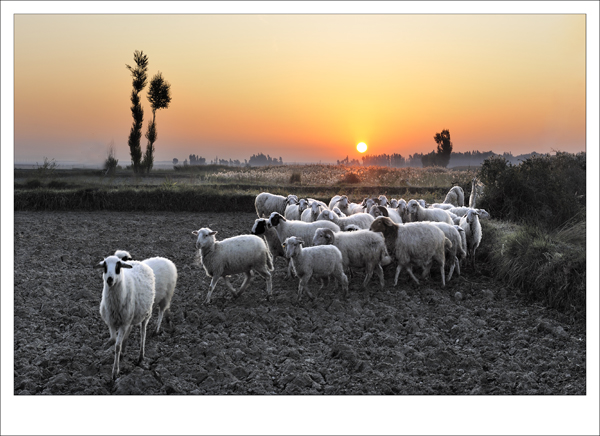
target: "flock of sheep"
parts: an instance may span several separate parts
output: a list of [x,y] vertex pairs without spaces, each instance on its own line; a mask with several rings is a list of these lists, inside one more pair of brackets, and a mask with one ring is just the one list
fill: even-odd
[[[380,287],[385,288],[383,266],[396,263],[394,287],[402,270],[406,269],[411,278],[419,284],[413,272],[415,266],[422,268],[422,278],[428,277],[434,260],[438,266],[443,286],[451,279],[455,270],[459,276],[461,262],[468,258],[474,268],[474,257],[482,236],[479,218],[490,218],[485,210],[475,208],[479,190],[477,180],[473,179],[469,206],[464,206],[464,192],[458,185],[451,188],[443,202],[428,205],[422,200],[387,199],[385,195],[374,198],[366,198],[360,203],[351,203],[346,195],[335,195],[328,204],[311,198],[299,198],[295,195],[282,196],[263,192],[255,198],[257,216],[250,234],[236,236],[219,241],[215,237],[217,232],[205,227],[191,233],[197,237],[196,246],[200,254],[200,261],[211,281],[206,300],[207,305],[218,282],[222,277],[228,289],[237,297],[248,288],[255,272],[266,280],[267,300],[272,296],[272,274],[275,258],[282,257],[287,265],[286,279],[298,276],[298,301],[304,292],[314,299],[307,285],[311,278],[328,281],[333,278],[346,296],[353,271],[364,268],[365,276],[362,285],[366,288],[374,273],[378,276]],[[108,344],[115,344],[115,357],[112,374],[113,380],[118,376],[120,355],[133,326],[139,324],[141,331],[139,363],[143,360],[147,325],[154,305],[159,307],[157,334],[165,311],[169,309],[177,279],[177,267],[168,259],[158,257],[134,262],[128,252],[119,250],[95,266],[103,269],[103,290],[99,313],[111,332]],[[228,276],[244,273],[245,279],[237,292]],[[450,271],[445,275],[445,267],[448,262]]]

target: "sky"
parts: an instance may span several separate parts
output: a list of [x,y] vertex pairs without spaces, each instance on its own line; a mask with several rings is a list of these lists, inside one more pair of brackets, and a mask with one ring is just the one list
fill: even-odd
[[[292,434],[597,434],[598,400],[598,272],[598,135],[598,2],[167,2],[17,2],[1,2],[2,85],[2,263],[2,434]],[[14,228],[13,161],[41,162],[44,157],[81,162],[102,161],[112,140],[121,164],[129,162],[127,139],[132,121],[130,110],[131,77],[124,64],[132,64],[134,50],[143,50],[149,57],[149,77],[160,71],[172,86],[172,106],[157,113],[156,160],[184,159],[188,154],[242,160],[260,152],[289,161],[310,161],[360,158],[354,147],[359,142],[367,142],[371,154],[429,152],[435,147],[434,134],[448,128],[456,151],[531,152],[588,151],[588,196],[593,213],[588,214],[589,305],[587,337],[588,383],[586,395],[573,397],[359,397],[253,397],[151,398],[21,398],[13,396],[13,321],[12,305]],[[158,406],[164,418],[139,419]],[[138,13],[214,14],[208,15],[134,16]],[[144,130],[151,110],[144,96],[146,115]]]
[[[123,14],[47,14],[23,13],[14,15],[14,162],[42,162],[44,156],[58,161],[103,162],[112,142],[120,163],[130,163],[128,137],[132,122],[130,97],[133,79],[124,65],[133,63],[133,51],[142,50],[149,58],[148,78],[160,71],[171,86],[172,101],[168,109],[158,110],[155,161],[185,160],[191,153],[211,159],[246,159],[261,152],[287,162],[334,162],[345,157],[361,159],[355,145],[364,141],[368,146],[367,154],[427,153],[437,148],[433,136],[448,128],[456,153],[474,150],[519,153],[558,151],[577,152],[586,150],[586,14],[341,14],[167,14],[147,15]],[[141,95],[145,113],[143,135],[151,115],[145,88]]]

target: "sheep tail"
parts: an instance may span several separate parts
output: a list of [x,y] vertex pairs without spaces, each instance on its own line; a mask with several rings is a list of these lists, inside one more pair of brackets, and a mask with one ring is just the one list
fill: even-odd
[[274,269],[273,262],[273,258],[271,252],[270,254],[270,250],[268,250],[266,251],[267,257],[267,267],[269,271],[273,271]]
[[444,242],[445,244],[445,249],[450,249],[452,246],[452,242],[447,238],[446,237]]

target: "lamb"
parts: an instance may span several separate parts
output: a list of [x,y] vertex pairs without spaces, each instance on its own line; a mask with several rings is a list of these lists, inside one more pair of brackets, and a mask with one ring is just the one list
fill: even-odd
[[[153,270],[155,277],[155,295],[154,304],[159,307],[158,318],[155,333],[159,333],[162,320],[165,312],[169,311],[172,298],[174,293],[178,275],[176,266],[171,260],[161,257],[153,257],[140,262],[149,266]],[[118,257],[123,261],[134,261],[128,251],[118,250],[113,255]]]
[[343,232],[351,224],[357,225],[360,229],[368,229],[370,225],[374,219],[370,214],[364,213],[359,213],[355,214],[345,217],[341,218],[331,211],[327,210],[320,213],[317,219],[317,222],[331,222],[336,224]]
[[272,212],[277,212],[283,215],[288,204],[290,204],[291,199],[295,199],[296,203],[298,200],[297,196],[293,195],[289,195],[286,197],[279,195],[272,194],[267,192],[259,193],[255,200],[255,206],[256,212],[259,218],[264,217],[269,217]]
[[309,223],[301,221],[289,221],[279,214],[274,211],[269,218],[269,224],[275,228],[280,241],[282,244],[289,236],[297,236],[302,239],[307,247],[311,245],[315,233],[317,229],[322,227],[331,229],[334,231],[340,231],[340,227],[332,222],[318,221]]
[[389,217],[377,217],[371,225],[370,230],[383,233],[385,239],[388,252],[394,256],[397,262],[394,284],[396,287],[401,269],[406,268],[412,279],[419,285],[419,281],[412,272],[412,266],[417,265],[423,268],[422,278],[428,277],[433,259],[439,263],[442,280],[442,285],[445,286],[445,277],[444,273],[445,261],[445,249],[451,247],[452,243],[444,234],[442,230],[428,223],[418,222],[401,225],[394,223]]
[[262,235],[273,258],[281,257],[286,261],[287,271],[286,280],[291,277],[292,268],[292,264],[288,258],[286,257],[280,240],[275,229],[269,224],[269,220],[265,218],[256,219],[251,231],[253,235],[261,236]]
[[[313,201],[309,203],[308,208],[303,211],[301,216],[301,220],[305,222],[312,222],[316,221],[320,213],[324,210],[329,210],[317,201]],[[286,215],[286,219],[290,219],[287,217]]]
[[408,202],[407,207],[408,212],[410,215],[411,222],[426,221],[445,222],[451,225],[454,224],[449,214],[445,210],[439,209],[435,209],[423,208],[417,201],[413,199]]
[[145,351],[146,328],[152,314],[152,308],[155,296],[155,277],[151,268],[147,264],[139,263],[132,265],[121,260],[115,256],[109,256],[93,268],[103,268],[103,286],[102,299],[100,305],[100,315],[109,328],[110,334],[109,344],[115,343],[115,355],[111,378],[115,381],[119,374],[119,365],[122,346],[128,337],[134,325],[140,325],[140,351],[137,363],[141,364],[144,358]]
[[308,288],[308,282],[311,277],[320,278],[334,276],[338,282],[341,282],[344,295],[347,296],[348,286],[348,279],[343,270],[343,262],[342,255],[339,249],[332,245],[315,246],[303,248],[304,241],[301,237],[292,236],[285,239],[283,244],[287,257],[292,259],[299,278],[298,297],[298,301],[300,301],[302,293],[304,290],[310,298],[315,299]]
[[479,221],[479,217],[480,213],[476,210],[472,209],[467,212],[467,214],[462,217],[459,224],[465,232],[467,244],[467,255],[470,259],[472,267],[475,268],[475,252],[481,242],[482,236],[482,232],[481,225]]
[[[445,255],[445,259],[447,259],[450,264],[449,271],[445,281],[450,281],[454,271],[456,268],[458,276],[460,273],[460,263],[459,258],[463,259],[466,255],[463,249],[461,236],[459,230],[457,230],[456,226],[440,222],[430,222],[431,225],[434,225],[442,230],[447,238],[451,241],[452,245],[451,247],[447,247]],[[458,228],[462,230],[459,226]]]
[[[264,240],[256,235],[241,235],[217,241],[215,237],[217,233],[209,228],[202,228],[191,233],[197,236],[196,247],[200,251],[202,264],[208,276],[212,278],[206,300],[206,304],[210,304],[212,294],[219,279],[223,276],[226,285],[235,297],[239,297],[252,282],[252,270],[266,279],[267,287],[267,300],[272,296],[272,280],[270,271],[274,270],[272,257]],[[229,281],[229,275],[244,273],[245,278],[239,291],[236,291]]]
[[302,214],[305,210],[307,208],[308,202],[306,199],[302,198],[297,201],[293,198],[289,200],[289,203],[285,210],[284,215],[288,220],[300,220]]
[[382,206],[374,205],[368,213],[375,218],[381,216],[385,216],[391,218],[395,223],[402,224],[403,222],[401,217],[398,211],[392,208]]
[[385,245],[385,240],[382,234],[363,229],[350,232],[343,232],[335,233],[329,229],[322,228],[317,230],[313,239],[313,246],[328,245],[332,245],[338,248],[342,254],[344,272],[350,268],[365,268],[366,273],[362,287],[366,288],[376,268],[382,290],[385,286],[382,264],[386,265],[392,262],[388,254]]
[[449,203],[455,206],[464,206],[464,193],[463,189],[459,186],[453,186],[449,191],[444,199],[443,203]]

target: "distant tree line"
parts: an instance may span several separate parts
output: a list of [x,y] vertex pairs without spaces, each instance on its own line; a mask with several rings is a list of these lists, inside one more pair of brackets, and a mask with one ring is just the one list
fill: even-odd
[[[217,157],[207,163],[206,158],[193,154],[189,154],[188,159],[184,159],[183,166],[191,166],[206,165],[208,164],[213,165],[236,166],[256,166],[279,165],[284,165],[282,158],[276,159],[262,153],[257,154],[259,155],[252,155],[249,160],[245,158],[243,163],[239,160],[225,159],[221,159]],[[179,161],[176,157],[173,160],[173,165],[177,165]]]

